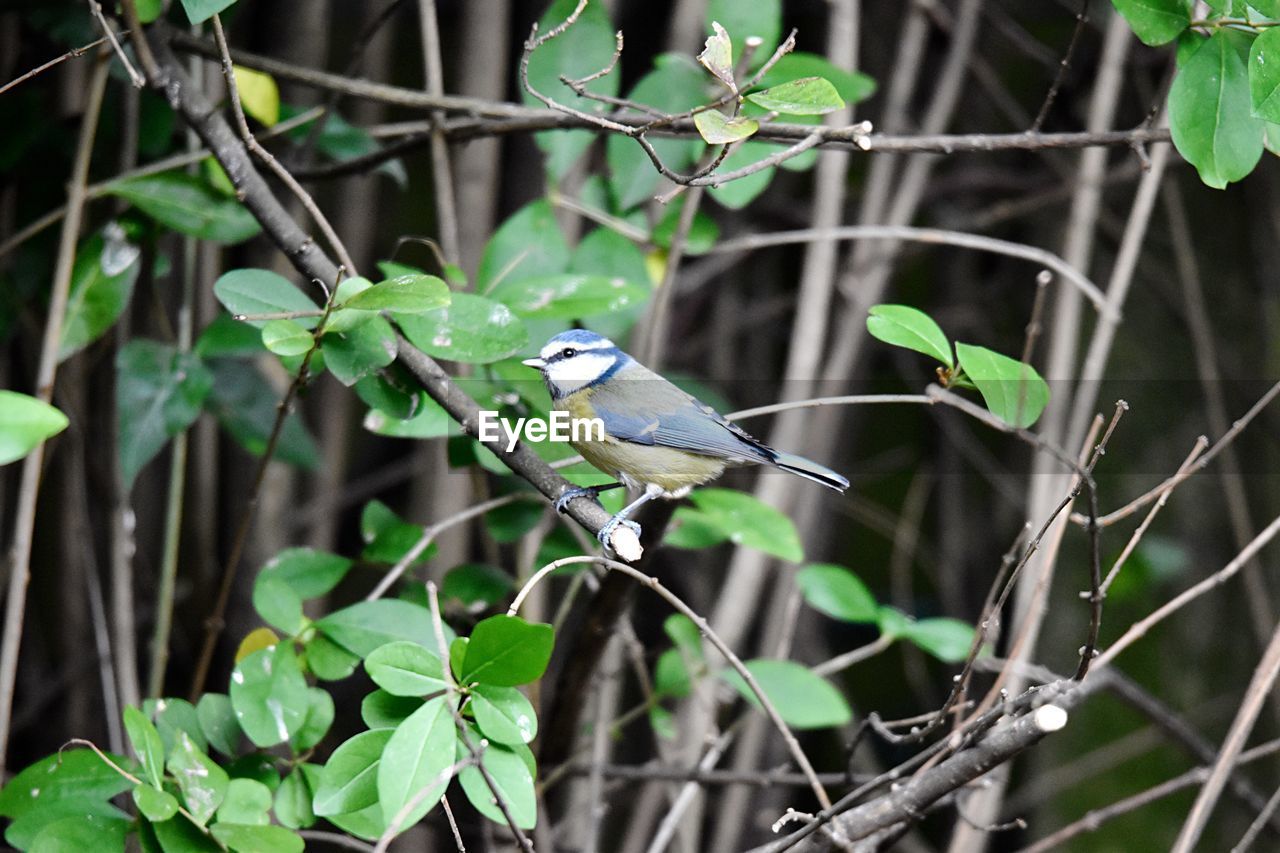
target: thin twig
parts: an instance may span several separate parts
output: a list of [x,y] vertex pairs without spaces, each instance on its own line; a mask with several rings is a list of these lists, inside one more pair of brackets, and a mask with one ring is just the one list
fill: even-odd
[[101,4],[96,0],[88,0],[89,10],[97,22],[128,75],[133,86],[140,89],[146,85],[145,78],[136,70],[123,49],[110,23],[103,14]]
[[[1246,853],[1267,825],[1280,806],[1280,788],[1277,788],[1236,845],[1232,848],[1231,853]],[[1237,766],[1241,762],[1237,761]]]
[[[74,48],[59,56],[31,69],[6,83],[0,87],[0,95],[53,67],[69,59],[76,58],[81,56],[106,42],[106,37],[104,36],[82,46]],[[128,34],[126,30],[122,35]]]
[[1081,8],[1076,17],[1076,23],[1069,41],[1065,54],[1059,64],[1058,70],[1042,105],[1028,131],[1029,135],[1039,132],[1055,102],[1070,66],[1075,50],[1088,21],[1088,6],[1089,0],[1081,0]]

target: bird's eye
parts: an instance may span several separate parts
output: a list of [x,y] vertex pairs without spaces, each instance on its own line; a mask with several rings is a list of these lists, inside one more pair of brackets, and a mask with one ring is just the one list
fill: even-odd
[[563,358],[571,358],[577,355],[577,350],[570,348],[565,348],[561,354]]

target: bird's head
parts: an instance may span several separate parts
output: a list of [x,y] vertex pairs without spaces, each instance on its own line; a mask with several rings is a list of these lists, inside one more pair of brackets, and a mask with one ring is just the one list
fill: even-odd
[[589,330],[575,329],[557,334],[545,344],[537,357],[524,360],[524,364],[540,370],[553,397],[558,399],[573,392],[607,380],[630,359],[610,340]]

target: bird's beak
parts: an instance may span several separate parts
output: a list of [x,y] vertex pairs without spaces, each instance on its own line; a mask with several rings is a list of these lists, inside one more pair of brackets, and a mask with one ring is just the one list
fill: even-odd
[[523,364],[536,369],[542,369],[547,364],[541,357],[533,357],[522,361]]

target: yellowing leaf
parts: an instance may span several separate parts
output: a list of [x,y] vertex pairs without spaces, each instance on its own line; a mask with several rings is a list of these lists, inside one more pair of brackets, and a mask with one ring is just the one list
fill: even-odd
[[280,97],[277,85],[273,78],[268,74],[238,66],[234,67],[234,77],[240,96],[241,104],[246,114],[252,117],[265,126],[270,127],[276,124],[280,117]]
[[244,659],[255,652],[276,645],[279,641],[278,636],[269,628],[262,627],[254,630],[245,636],[237,650],[234,662],[238,664]]

